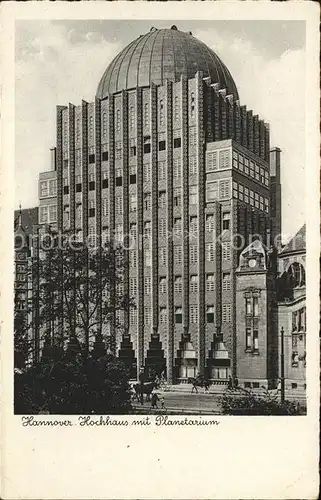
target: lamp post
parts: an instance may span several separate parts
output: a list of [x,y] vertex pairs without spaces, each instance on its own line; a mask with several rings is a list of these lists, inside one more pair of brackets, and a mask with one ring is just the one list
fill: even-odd
[[282,325],[281,332],[281,348],[280,363],[281,375],[280,380],[281,378],[281,402],[283,403],[285,399],[285,387],[284,368],[284,329]]

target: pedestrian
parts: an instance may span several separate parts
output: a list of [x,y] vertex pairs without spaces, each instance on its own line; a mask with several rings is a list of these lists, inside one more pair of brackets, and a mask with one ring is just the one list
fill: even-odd
[[158,400],[159,402],[159,398],[157,394],[158,393],[153,393],[151,397],[151,409],[156,408],[158,408],[157,403]]
[[230,376],[229,375],[228,385],[228,389],[232,389],[233,385],[232,377]]
[[163,395],[160,399],[161,405],[161,409],[166,409],[165,404],[164,396]]

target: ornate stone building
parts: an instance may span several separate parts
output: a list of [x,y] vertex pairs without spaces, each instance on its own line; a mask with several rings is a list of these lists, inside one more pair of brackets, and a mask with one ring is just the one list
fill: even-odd
[[[253,366],[253,359],[244,354],[247,325],[242,323],[237,310],[237,297],[244,278],[251,287],[257,279],[262,287],[269,287],[270,279],[266,266],[245,278],[239,259],[241,252],[252,242],[254,233],[268,249],[281,231],[280,149],[270,150],[269,127],[259,116],[240,102],[237,88],[227,68],[215,53],[191,34],[182,32],[172,25],[171,29],[152,29],[125,47],[109,65],[99,83],[94,102],[57,107],[57,142],[54,151],[52,172],[40,174],[40,224],[55,223],[58,230],[71,230],[81,240],[96,235],[125,242],[128,270],[123,288],[135,298],[136,306],[119,318],[124,327],[116,330],[114,322],[103,326],[103,333],[116,336],[117,354],[138,373],[143,368],[166,372],[169,381],[184,381],[198,373],[207,374],[211,379],[226,381],[229,376],[246,379],[245,366]],[[276,380],[277,348],[272,332],[273,346],[258,353],[265,367],[257,378]],[[56,177],[57,181],[57,198],[47,196]],[[271,296],[267,293],[259,313],[264,315]],[[262,341],[255,338],[253,322],[251,332],[253,345]]]

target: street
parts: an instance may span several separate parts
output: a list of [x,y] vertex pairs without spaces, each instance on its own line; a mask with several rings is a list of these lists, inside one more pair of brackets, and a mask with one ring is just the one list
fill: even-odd
[[[199,394],[183,392],[169,392],[157,391],[161,398],[164,397],[165,408],[169,411],[177,411],[177,413],[197,413],[220,414],[220,408],[218,403],[219,395],[217,394],[209,394],[199,393]],[[132,405],[138,410],[149,411],[151,407],[151,402],[146,402],[145,397],[143,406],[135,401]],[[161,407],[161,402],[158,400],[157,405],[160,410]]]

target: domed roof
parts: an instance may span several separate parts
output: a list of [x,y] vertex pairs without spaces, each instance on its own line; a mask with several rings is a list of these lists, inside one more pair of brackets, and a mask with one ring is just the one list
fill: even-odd
[[171,29],[159,29],[153,28],[146,34],[142,35],[132,42],[117,55],[105,71],[99,83],[96,95],[102,99],[108,95],[126,89],[148,86],[153,82],[157,85],[163,85],[167,79],[173,82],[180,80],[181,75],[192,79],[197,71],[203,71],[203,77],[210,77],[212,83],[219,83],[222,88],[226,88],[228,94],[232,94],[238,99],[237,88],[229,71],[216,54],[202,42],[192,36],[191,32],[181,32],[173,25]]

